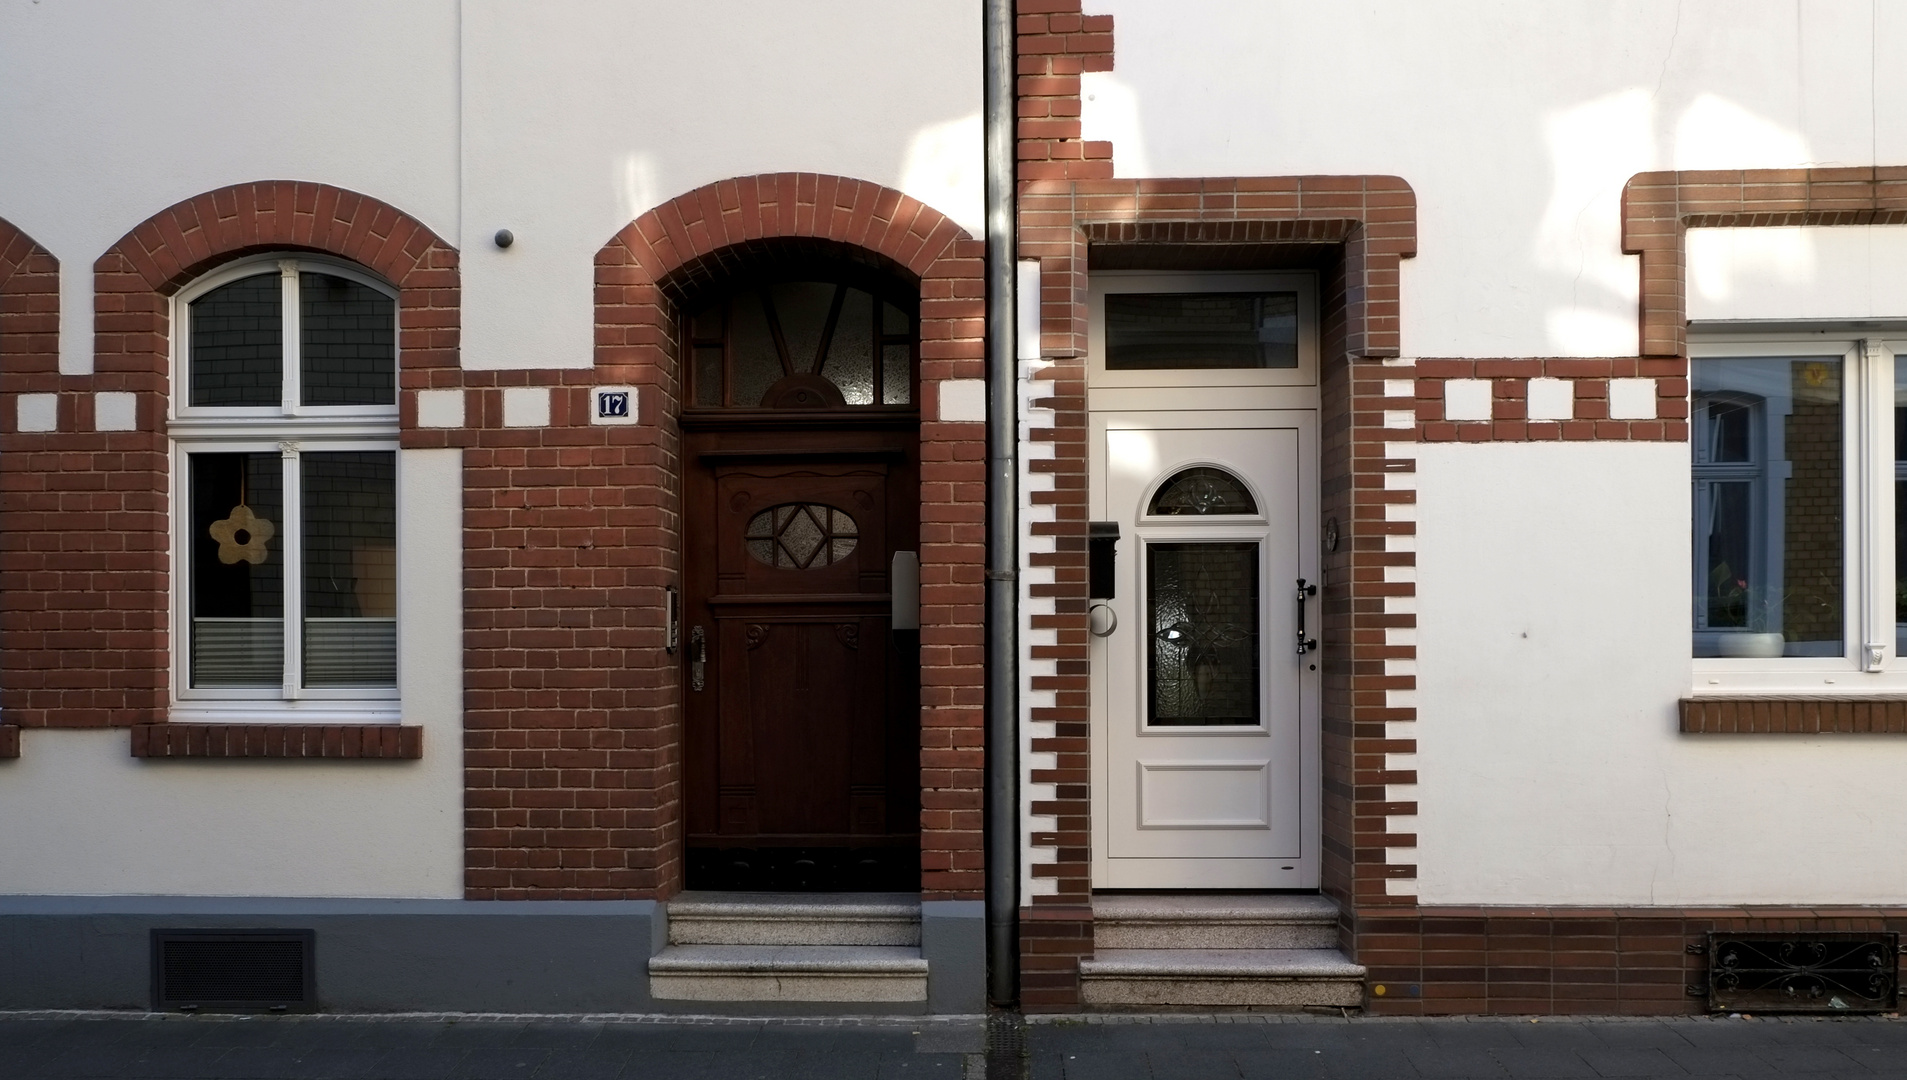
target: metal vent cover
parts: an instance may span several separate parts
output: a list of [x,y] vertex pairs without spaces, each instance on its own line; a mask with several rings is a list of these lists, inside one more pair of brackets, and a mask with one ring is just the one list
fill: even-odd
[[151,932],[153,1009],[160,1011],[183,1010],[273,1012],[308,1011],[315,1008],[314,933],[308,929],[155,929]]
[[1711,1011],[1812,1012],[1879,1012],[1895,1010],[1898,998],[1899,934],[1890,932],[1804,932],[1790,933],[1710,931],[1707,936],[1708,975],[1707,994]]

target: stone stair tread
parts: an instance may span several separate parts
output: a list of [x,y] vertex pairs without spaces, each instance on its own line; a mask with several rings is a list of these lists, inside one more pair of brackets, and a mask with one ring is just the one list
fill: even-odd
[[1179,893],[1175,894],[1130,894],[1093,896],[1092,904],[1096,921],[1266,922],[1336,923],[1339,912],[1338,905],[1328,897],[1311,894],[1220,895]]
[[924,978],[929,968],[919,948],[900,946],[817,945],[757,945],[680,944],[667,946],[648,961],[651,975],[785,973],[805,973]]
[[1363,979],[1367,968],[1351,961],[1336,949],[1101,949],[1091,958],[1081,960],[1079,969],[1082,977],[1220,979]]
[[747,893],[686,891],[669,900],[667,907],[671,919],[724,918],[759,920],[779,919],[860,921],[869,919],[918,920],[921,914],[918,894],[896,893]]

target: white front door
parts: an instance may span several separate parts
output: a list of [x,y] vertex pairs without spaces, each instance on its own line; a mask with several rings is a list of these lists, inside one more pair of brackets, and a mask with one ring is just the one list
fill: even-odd
[[1300,649],[1300,618],[1309,639],[1317,638],[1322,607],[1315,595],[1300,605],[1298,579],[1317,584],[1316,413],[1307,409],[1245,412],[1096,413],[1094,417],[1092,519],[1116,522],[1120,530],[1112,598],[1095,598],[1093,650],[1095,799],[1094,887],[1103,888],[1315,888],[1319,883],[1318,651]]

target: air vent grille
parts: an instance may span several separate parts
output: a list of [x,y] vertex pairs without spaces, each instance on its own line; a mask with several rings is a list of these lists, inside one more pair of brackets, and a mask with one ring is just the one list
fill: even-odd
[[1894,1010],[1898,996],[1899,939],[1896,933],[1709,933],[1707,943],[1709,1008],[1716,1011],[1812,1012],[1873,1012]]
[[315,1006],[312,930],[153,930],[153,1004],[157,1010],[258,1011],[303,1011]]

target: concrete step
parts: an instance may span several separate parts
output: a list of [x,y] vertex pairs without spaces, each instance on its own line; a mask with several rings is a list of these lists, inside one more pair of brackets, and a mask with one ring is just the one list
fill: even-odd
[[1209,894],[1118,894],[1093,897],[1095,950],[1122,949],[1332,949],[1338,945],[1338,906],[1329,898],[1314,894],[1217,895]]
[[1080,964],[1082,998],[1090,1006],[1209,1006],[1356,1007],[1362,1005],[1365,968],[1346,959],[1337,949],[1102,949]]
[[927,997],[928,964],[917,947],[850,945],[747,945],[691,944],[667,946],[649,961],[650,993],[657,1000],[748,1002],[924,1002]]
[[669,940],[674,945],[888,946],[917,947],[920,942],[920,902],[916,894],[850,893],[738,893],[690,891],[679,894],[667,904]]

